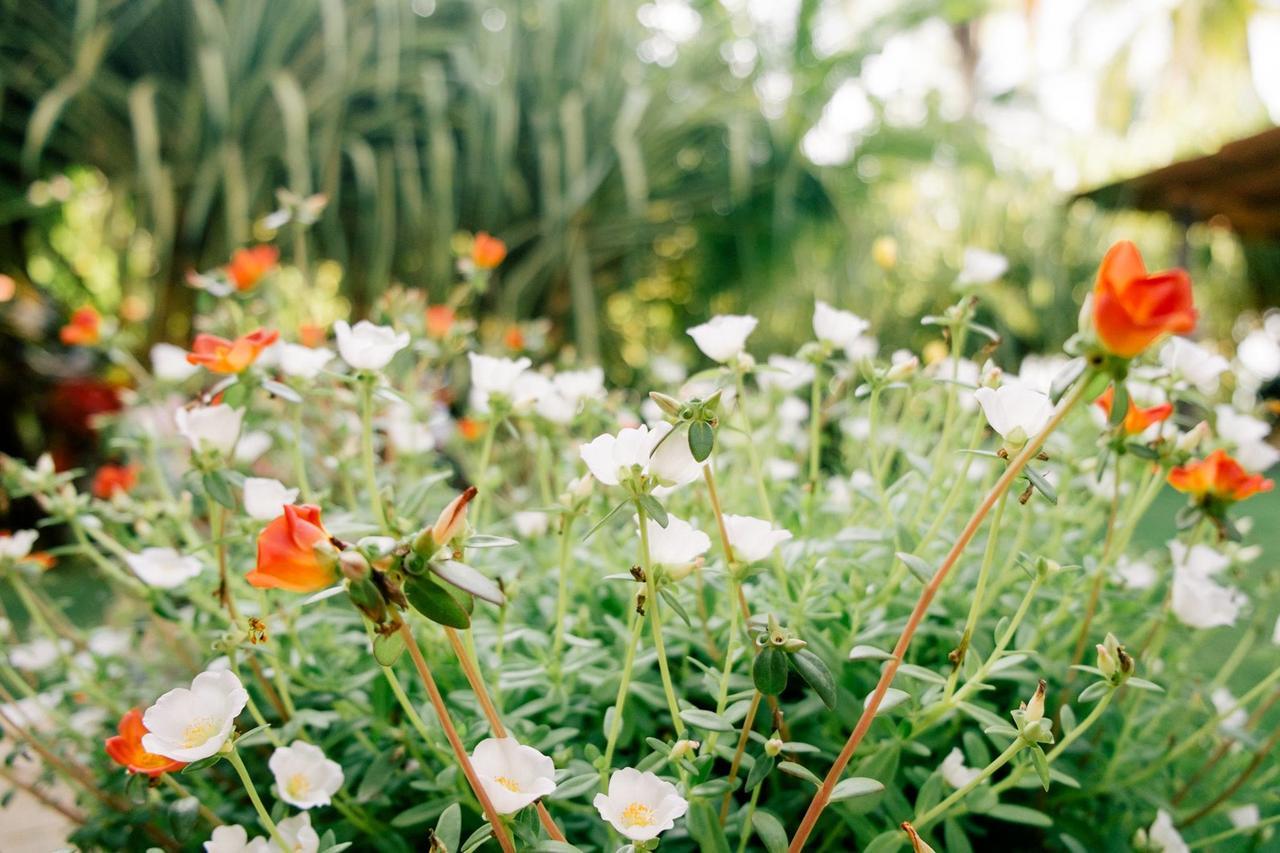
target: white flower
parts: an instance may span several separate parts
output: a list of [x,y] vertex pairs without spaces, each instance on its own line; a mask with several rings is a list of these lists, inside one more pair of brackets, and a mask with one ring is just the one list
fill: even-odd
[[593,803],[600,815],[620,833],[632,841],[648,841],[674,826],[674,821],[687,813],[688,802],[679,795],[675,786],[650,772],[641,772],[633,768],[624,768],[613,772],[610,778],[607,794],[600,793],[595,796]]
[[499,814],[512,814],[556,790],[555,767],[552,759],[537,750],[510,737],[496,738],[491,737],[478,742],[471,755],[471,761],[482,786]]
[[964,763],[965,756],[959,748],[953,748],[948,754],[940,766],[940,772],[944,781],[953,788],[961,788],[968,784],[981,775],[981,770],[967,767]]
[[305,379],[313,379],[333,359],[334,352],[326,347],[312,348],[298,344],[280,343],[278,362],[283,373],[288,376]]
[[214,828],[210,839],[203,844],[206,853],[271,853],[273,847],[265,838],[258,836],[250,840],[246,829],[239,825],[222,825]]
[[392,327],[375,325],[367,320],[361,320],[353,328],[345,321],[339,320],[334,325],[339,353],[348,366],[360,370],[379,370],[385,367],[399,351],[409,344],[410,337],[407,332],[396,333]]
[[1143,560],[1132,559],[1126,556],[1122,556],[1116,561],[1115,572],[1125,587],[1137,590],[1144,590],[1152,588],[1155,584],[1157,579],[1157,574],[1155,569],[1150,563]]
[[1174,564],[1174,573],[1171,606],[1178,619],[1190,627],[1205,628],[1234,625],[1241,609],[1249,601],[1238,589],[1218,584],[1212,577],[1230,564],[1230,558],[1206,545],[1196,545],[1189,548],[1181,542],[1171,540],[1169,544]]
[[[698,475],[699,468],[689,450],[685,434],[674,436],[666,441],[661,441],[673,428],[669,423],[661,423],[652,429],[644,425],[634,428],[624,428],[616,435],[604,434],[581,446],[580,455],[595,478],[604,485],[617,485],[630,474],[637,465],[641,473],[652,473],[663,485],[680,484],[690,481]],[[654,449],[660,442],[661,446],[655,454]]]
[[409,404],[397,401],[387,407],[381,423],[393,448],[399,453],[408,454],[419,454],[428,452],[434,449],[437,443],[434,427],[439,423],[439,418],[435,416],[424,418]]
[[1228,817],[1233,827],[1240,829],[1247,829],[1255,826],[1261,821],[1261,816],[1259,807],[1255,803],[1228,810]]
[[982,368],[970,359],[962,359],[947,358],[928,365],[925,370],[925,375],[949,383],[957,383],[962,386],[971,386],[956,388],[957,399],[964,411],[972,411],[978,404],[971,388],[978,385],[982,377]]
[[188,362],[186,349],[167,343],[157,343],[150,349],[150,359],[153,373],[158,380],[169,382],[182,382],[200,370],[200,366]]
[[754,517],[728,514],[723,516],[724,524],[735,558],[740,561],[747,563],[757,562],[769,556],[778,545],[792,538],[792,534],[789,530],[776,528],[768,521]]
[[125,560],[130,569],[147,585],[162,589],[172,589],[178,587],[201,573],[203,566],[195,556],[184,556],[171,547],[147,547],[139,553],[126,555]]
[[956,282],[963,285],[976,285],[987,284],[996,280],[1003,276],[1008,269],[1009,263],[1006,257],[1000,254],[973,247],[969,247],[964,250],[962,268]]
[[577,408],[582,401],[590,399],[603,399],[605,395],[603,369],[599,367],[593,367],[582,370],[563,371],[556,374],[552,382],[559,394]]
[[238,440],[245,411],[224,404],[179,409],[174,412],[174,421],[178,431],[188,442],[192,450],[198,452],[214,450],[225,455],[231,454]]
[[1213,690],[1210,697],[1212,703],[1218,715],[1225,715],[1218,725],[1223,729],[1242,729],[1247,723],[1249,714],[1240,704],[1230,690],[1224,687],[1220,687]]
[[1222,438],[1238,445],[1264,440],[1270,432],[1270,426],[1266,422],[1247,414],[1237,412],[1231,405],[1219,405],[1215,407],[1216,419],[1216,432]]
[[1032,354],[1025,357],[1020,365],[1017,380],[1023,385],[1046,394],[1051,393],[1053,382],[1063,371],[1069,362],[1065,357],[1058,355],[1045,356]]
[[1264,382],[1280,375],[1280,344],[1264,330],[1258,329],[1246,336],[1237,347],[1237,358],[1241,365],[1259,380]]
[[812,321],[814,331],[818,340],[836,347],[847,350],[855,346],[858,340],[869,327],[870,323],[852,312],[835,308],[819,299],[816,303]]
[[794,479],[800,475],[800,465],[792,460],[771,457],[763,461],[763,465],[765,473],[769,479],[780,482]]
[[133,637],[129,631],[107,627],[102,627],[91,632],[88,638],[87,646],[90,652],[99,657],[105,657],[120,656],[133,647]]
[[0,533],[0,558],[5,558],[16,561],[28,556],[38,537],[38,531],[27,529],[29,530],[20,530],[13,533]]
[[167,692],[143,713],[143,723],[148,732],[143,736],[142,745],[146,751],[184,762],[194,762],[216,754],[223,746],[233,730],[235,719],[247,703],[248,695],[235,674],[228,671],[205,671],[196,676],[189,688],[176,688]]
[[282,820],[277,823],[277,829],[292,853],[317,853],[320,842],[319,836],[311,824],[309,813],[305,811],[290,818]]
[[473,353],[468,353],[471,370],[471,406],[479,412],[488,412],[488,399],[495,394],[511,400],[516,396],[518,382],[531,364],[530,359],[522,357],[516,360]]
[[278,479],[250,477],[245,480],[243,488],[244,505],[246,513],[254,519],[268,521],[275,519],[282,514],[284,506],[293,504],[298,496],[300,490],[287,488]]
[[695,528],[688,522],[673,515],[668,515],[668,525],[663,529],[653,518],[646,518],[646,524],[649,542],[649,557],[654,564],[675,568],[686,567],[711,548],[711,542],[707,534]]
[[517,511],[513,517],[514,524],[519,535],[524,538],[535,538],[545,534],[549,526],[549,517],[547,513],[536,511]]
[[1171,817],[1165,810],[1161,809],[1157,813],[1156,819],[1149,831],[1149,839],[1155,848],[1163,853],[1189,853],[1189,848],[1176,829]]
[[233,457],[237,463],[248,465],[252,464],[272,447],[273,441],[271,434],[264,430],[253,430],[242,434],[239,441],[236,445]]
[[61,655],[69,650],[69,644],[64,641],[56,643],[52,639],[42,638],[36,638],[27,643],[11,647],[8,652],[9,662],[16,668],[30,672],[39,672],[55,664]]
[[700,350],[711,359],[723,363],[736,359],[743,351],[746,340],[758,323],[757,317],[746,315],[717,315],[706,323],[690,328],[688,332]]
[[1175,379],[1183,379],[1203,393],[1211,394],[1217,391],[1221,374],[1229,369],[1229,362],[1225,358],[1186,338],[1180,337],[1172,337],[1160,348],[1159,357],[1162,365]]
[[296,739],[291,745],[275,749],[270,758],[268,766],[274,775],[278,797],[301,810],[330,804],[332,795],[343,785],[344,777],[341,765],[325,756],[324,751],[320,747]]
[[804,360],[776,354],[769,356],[766,367],[755,372],[757,383],[764,389],[775,389],[786,393],[790,393],[808,385],[813,381],[815,369],[813,364]]
[[974,394],[992,428],[1012,445],[1020,446],[1043,429],[1053,415],[1053,406],[1048,395],[1018,383],[1007,383],[996,389],[984,387],[977,389]]

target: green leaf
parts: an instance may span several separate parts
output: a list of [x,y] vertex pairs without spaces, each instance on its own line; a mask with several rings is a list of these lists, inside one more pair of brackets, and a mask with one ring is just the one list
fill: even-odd
[[810,770],[802,765],[788,761],[777,763],[777,769],[782,772],[795,777],[806,780],[816,787],[820,787],[823,781]]
[[830,798],[831,802],[875,796],[884,792],[885,788],[884,784],[875,779],[864,777],[850,777],[840,781],[833,790]]
[[1037,745],[1031,748],[1031,758],[1044,790],[1048,791],[1050,787],[1050,769],[1047,758],[1040,747]]
[[705,800],[695,800],[690,806],[686,822],[690,836],[697,842],[699,850],[711,853],[729,853],[729,845],[723,829],[719,822],[718,816],[709,802]]
[[1064,704],[1060,709],[1059,714],[1062,734],[1065,736],[1070,734],[1075,728],[1077,724],[1075,713],[1069,705]]
[[169,822],[175,837],[183,841],[190,836],[199,816],[199,800],[191,795],[176,800],[170,804],[168,810]]
[[1078,700],[1082,702],[1089,702],[1102,696],[1107,690],[1111,688],[1110,684],[1104,681],[1100,681],[1092,683],[1080,693]]
[[636,499],[643,511],[661,527],[665,529],[669,521],[668,515],[665,509],[659,501],[651,495],[644,494],[637,497]]
[[899,829],[893,829],[884,832],[877,836],[863,848],[863,853],[896,853],[906,842],[905,833]]
[[692,708],[680,711],[680,717],[685,723],[693,727],[715,732],[733,732],[735,727],[723,717],[712,712],[700,709]]
[[770,772],[774,769],[776,762],[775,758],[766,754],[762,754],[755,759],[744,785],[744,790],[750,792],[763,782]]
[[762,810],[756,810],[752,816],[752,826],[766,849],[767,853],[784,853],[788,847],[788,839],[786,831],[781,822],[769,812]]
[[788,653],[769,643],[756,655],[752,669],[752,676],[755,687],[761,693],[768,696],[778,696],[787,686],[789,666]]
[[695,421],[689,424],[688,442],[690,451],[696,462],[704,462],[711,453],[714,445],[715,431],[709,424],[703,421]]
[[1131,676],[1125,682],[1126,685],[1137,689],[1155,692],[1164,692],[1164,689],[1157,684],[1148,680]]
[[373,651],[375,658],[380,665],[388,667],[393,666],[405,649],[405,644],[401,635],[397,632],[389,635],[376,634],[374,638],[373,645]]
[[467,629],[470,625],[470,616],[465,608],[444,588],[428,577],[423,576],[405,578],[404,592],[411,606],[424,617],[443,625],[457,629]]
[[229,484],[222,471],[211,471],[205,473],[202,478],[202,484],[207,495],[217,503],[229,509],[236,509],[235,499]]
[[805,682],[812,688],[829,710],[834,710],[837,698],[835,681],[825,662],[815,654],[807,649],[802,649],[790,655],[790,663]]
[[1109,417],[1109,425],[1114,427],[1120,425],[1124,420],[1129,408],[1130,400],[1126,386],[1121,382],[1114,384],[1115,390],[1113,396],[1111,409]]
[[1058,501],[1058,497],[1055,489],[1043,476],[1028,465],[1023,469],[1023,473],[1033,486],[1051,503],[1056,505]]
[[223,754],[216,754],[188,764],[180,772],[184,774],[198,771],[212,766],[222,760]]
[[624,501],[615,506],[603,517],[584,535],[583,540],[585,542],[601,527],[606,523],[620,510],[630,502]]
[[910,570],[913,575],[923,583],[927,584],[931,581],[934,574],[934,570],[926,561],[919,557],[906,552],[897,552],[896,557]]
[[857,660],[888,660],[893,658],[892,654],[870,645],[855,645],[848,655],[848,660],[852,661]]
[[973,853],[973,847],[969,842],[959,821],[949,817],[945,822],[943,827],[945,850],[949,853]]
[[398,763],[388,753],[375,757],[366,771],[357,790],[355,798],[359,802],[368,802],[379,797],[386,798],[388,794],[387,789],[398,769]]
[[923,667],[911,664],[900,664],[896,673],[905,677],[924,682],[937,685],[946,685],[946,678],[934,671]]
[[673,591],[667,587],[663,587],[659,591],[661,598],[680,618],[688,627],[692,628],[693,624],[686,610],[677,598]]
[[1002,821],[1046,828],[1054,825],[1051,817],[1044,813],[1027,807],[1009,804],[998,804],[986,812],[988,816]]

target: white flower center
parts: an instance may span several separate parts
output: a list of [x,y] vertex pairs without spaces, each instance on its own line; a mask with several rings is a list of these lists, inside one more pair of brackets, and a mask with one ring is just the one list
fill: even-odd
[[622,813],[621,818],[623,825],[628,828],[639,827],[648,827],[654,824],[654,810],[647,805],[639,802],[632,802],[626,806]]
[[509,777],[503,776],[498,776],[494,778],[496,782],[501,785],[509,791],[519,793],[521,790],[519,783]]
[[211,717],[202,717],[192,721],[183,732],[182,746],[189,749],[200,746],[206,742],[218,732],[219,727]]

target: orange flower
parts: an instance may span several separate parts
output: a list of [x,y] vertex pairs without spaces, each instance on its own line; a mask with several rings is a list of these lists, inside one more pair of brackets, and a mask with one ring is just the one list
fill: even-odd
[[244,292],[252,289],[261,279],[277,265],[280,251],[274,246],[264,244],[248,248],[240,249],[235,252],[225,271],[238,291]]
[[[1173,405],[1167,402],[1146,408],[1137,407],[1131,398],[1123,420],[1123,429],[1126,434],[1133,435],[1141,433],[1153,424],[1161,422],[1169,418],[1173,412]],[[1109,418],[1111,414],[1115,391],[1114,386],[1109,386],[1105,392],[1097,398],[1095,402]]]
[[1255,494],[1271,491],[1275,483],[1259,474],[1251,474],[1243,469],[1237,461],[1222,450],[1214,450],[1206,459],[1191,462],[1171,470],[1167,481],[1177,490],[1191,495],[1200,500],[1214,500],[1224,502],[1241,501]]
[[518,352],[523,350],[525,346],[525,339],[522,331],[518,325],[513,324],[507,327],[504,333],[503,338],[504,345],[510,350]]
[[1187,333],[1194,329],[1197,317],[1194,306],[1190,279],[1184,270],[1178,269],[1149,274],[1137,248],[1130,241],[1120,241],[1111,247],[1101,263],[1093,292],[1093,319],[1100,340],[1109,353],[1126,358],[1136,356],[1157,339],[1168,333]]
[[248,583],[259,588],[276,588],[303,593],[318,591],[334,583],[337,577],[334,558],[323,553],[320,547],[329,543],[330,537],[322,525],[320,508],[312,505],[286,505],[283,514],[269,523],[258,536],[257,566],[247,575]]
[[279,332],[260,329],[240,337],[233,341],[209,334],[198,334],[193,344],[192,352],[187,355],[188,363],[202,365],[212,372],[224,374],[236,374],[242,372],[255,362],[263,350],[276,342],[279,336]]
[[137,465],[112,465],[108,464],[99,468],[95,474],[91,488],[94,496],[106,500],[111,498],[118,492],[127,493],[136,485],[139,468]]
[[432,338],[441,339],[447,336],[451,330],[456,318],[454,310],[446,305],[429,306],[425,313],[425,325],[427,334]]
[[505,243],[501,240],[492,236],[486,232],[482,231],[475,235],[472,248],[472,261],[479,270],[492,270],[502,263],[506,256],[507,250]]
[[475,419],[463,417],[457,420],[457,428],[465,441],[475,441],[483,435],[485,430],[485,424]]
[[326,341],[326,331],[325,327],[317,324],[303,323],[298,327],[299,340],[302,345],[312,348],[320,347]]
[[148,731],[143,724],[141,708],[133,708],[122,717],[118,725],[118,735],[108,738],[105,742],[105,750],[112,759],[132,773],[141,773],[155,778],[166,772],[181,770],[187,764],[163,756],[147,752],[142,746],[141,740]]
[[60,338],[63,344],[69,345],[90,346],[99,343],[101,332],[101,315],[91,306],[83,306],[74,311],[69,321],[60,331]]

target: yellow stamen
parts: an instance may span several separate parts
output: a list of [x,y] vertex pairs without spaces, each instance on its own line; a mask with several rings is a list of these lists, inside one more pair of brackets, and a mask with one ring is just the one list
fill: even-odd
[[182,744],[183,748],[192,748],[202,745],[218,732],[218,727],[212,718],[197,718],[189,724],[184,731]]
[[638,802],[631,802],[623,811],[621,817],[622,823],[627,827],[648,827],[654,823],[654,810],[645,804]]
[[303,773],[296,773],[289,778],[286,786],[289,794],[295,798],[302,798],[310,791],[311,787],[310,781]]
[[520,786],[516,781],[508,777],[502,776],[495,777],[495,781],[511,792],[520,792]]

